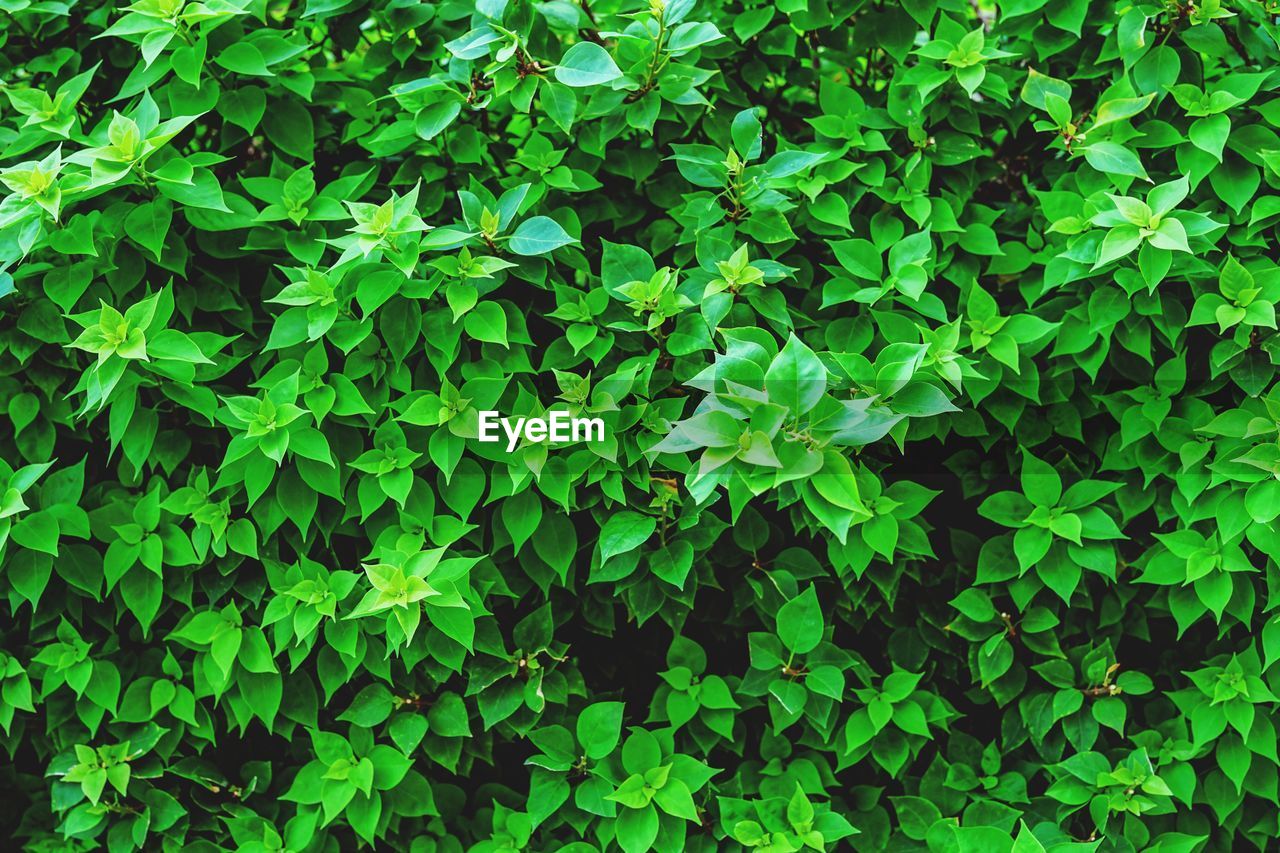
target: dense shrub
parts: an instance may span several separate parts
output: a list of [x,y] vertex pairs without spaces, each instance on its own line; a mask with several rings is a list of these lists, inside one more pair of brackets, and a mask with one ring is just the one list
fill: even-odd
[[[1273,0],[780,2],[225,0],[6,0],[0,36],[0,438],[0,734],[5,835],[34,850],[456,851],[903,850],[963,851],[1271,849],[1280,835],[1277,764],[1280,555],[1279,359],[1280,29]],[[603,441],[479,442],[480,411],[530,418],[554,410],[604,420]]]

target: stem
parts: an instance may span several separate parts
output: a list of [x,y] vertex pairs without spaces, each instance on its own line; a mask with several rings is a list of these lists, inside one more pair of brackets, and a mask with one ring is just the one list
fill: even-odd
[[653,88],[656,75],[665,65],[666,61],[662,54],[663,43],[666,37],[665,16],[665,10],[658,18],[658,30],[655,42],[654,54],[649,66],[645,81],[638,93],[642,96]]
[[599,33],[599,25],[590,7],[588,0],[582,0],[581,7],[584,13],[592,25],[593,29],[583,29],[579,31],[585,38],[602,46],[606,43]]

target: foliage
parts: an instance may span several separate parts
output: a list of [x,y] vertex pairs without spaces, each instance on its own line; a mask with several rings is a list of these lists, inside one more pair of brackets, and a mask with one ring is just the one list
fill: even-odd
[[[32,850],[459,851],[829,850],[1084,851],[1272,849],[1279,834],[1276,713],[1280,686],[1280,395],[1275,305],[1280,299],[1280,11],[1271,0],[1111,3],[1076,0],[763,0],[195,1],[8,0],[0,30],[0,575],[0,737],[6,834]],[[479,412],[601,418],[606,438],[586,443],[479,442]]]

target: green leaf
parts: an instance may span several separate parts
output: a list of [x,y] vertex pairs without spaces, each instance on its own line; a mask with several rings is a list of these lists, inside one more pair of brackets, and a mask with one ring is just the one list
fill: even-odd
[[1148,180],[1148,176],[1136,153],[1120,144],[1112,142],[1094,142],[1081,149],[1089,165],[1101,172],[1113,175],[1128,176]]
[[929,832],[930,828],[942,819],[942,814],[936,805],[930,801],[921,797],[911,796],[898,796],[891,799],[903,832],[907,837],[916,840],[923,840]]
[[799,595],[789,600],[777,612],[777,633],[784,646],[791,652],[797,654],[807,654],[817,647],[822,640],[825,627],[822,611],[814,586],[810,585]]
[[577,242],[555,220],[545,216],[535,216],[520,223],[507,245],[510,251],[517,255],[532,256],[547,254],[558,248]]
[[1150,104],[1154,98],[1155,94],[1148,94],[1141,97],[1133,98],[1118,98],[1105,101],[1098,105],[1090,130],[1092,132],[1108,124],[1134,117],[1145,110]]
[[287,99],[272,102],[264,117],[263,124],[268,140],[287,154],[305,161],[311,161],[314,155],[315,143],[315,128],[311,113],[304,109],[296,100]]
[[226,120],[252,134],[258,127],[266,112],[266,98],[262,89],[251,84],[240,88],[225,90],[217,101],[217,110]]
[[1024,450],[1022,458],[1023,462],[1020,478],[1023,493],[1033,504],[1051,508],[1057,506],[1063,494],[1061,478],[1053,467]]
[[555,79],[568,87],[582,87],[604,85],[622,77],[622,73],[610,54],[598,44],[584,41],[573,45],[564,55],[555,69]]
[[771,401],[788,408],[796,416],[805,414],[814,408],[825,393],[827,378],[826,369],[813,351],[792,334],[786,344],[770,364],[765,376],[765,389]]
[[476,340],[498,344],[504,347],[508,347],[508,324],[506,314],[501,305],[494,302],[482,302],[466,315],[464,323],[467,334]]
[[1019,828],[1010,853],[1044,853],[1047,849],[1032,833],[1025,821],[1019,821]]
[[576,727],[576,737],[586,756],[591,759],[598,760],[605,758],[613,752],[619,742],[624,706],[622,702],[597,702],[583,709],[577,720]]
[[605,561],[614,556],[634,550],[646,542],[657,529],[657,522],[655,518],[632,511],[627,510],[611,515],[601,528],[599,543],[601,560]]
[[1029,105],[1043,110],[1047,110],[1045,99],[1046,95],[1054,95],[1069,103],[1072,92],[1072,86],[1067,82],[1044,74],[1033,69],[1029,69],[1027,78],[1020,93],[1021,99]]
[[670,816],[697,823],[699,819],[698,813],[688,786],[680,778],[671,778],[660,788],[656,792],[653,798],[653,804]]
[[1110,229],[1102,241],[1097,258],[1093,266],[1095,270],[1107,264],[1125,257],[1137,249],[1142,242],[1141,231],[1135,226],[1126,224]]
[[126,234],[149,251],[155,259],[159,259],[172,221],[173,207],[168,200],[163,198],[146,205],[134,207],[124,219],[124,229]]
[[625,853],[642,853],[651,849],[658,835],[660,823],[657,812],[652,804],[638,809],[625,808],[620,811],[616,823],[616,840]]

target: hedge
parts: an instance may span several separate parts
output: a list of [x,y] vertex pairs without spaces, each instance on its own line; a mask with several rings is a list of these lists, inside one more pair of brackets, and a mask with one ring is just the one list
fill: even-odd
[[[136,0],[3,0],[0,43],[0,729],[3,835],[29,851],[712,851],[1214,851],[1275,848],[1280,832],[1277,726],[1280,647],[1280,334],[1280,8],[1271,0],[699,0]],[[482,441],[483,418],[549,418],[598,421],[603,436]]]

